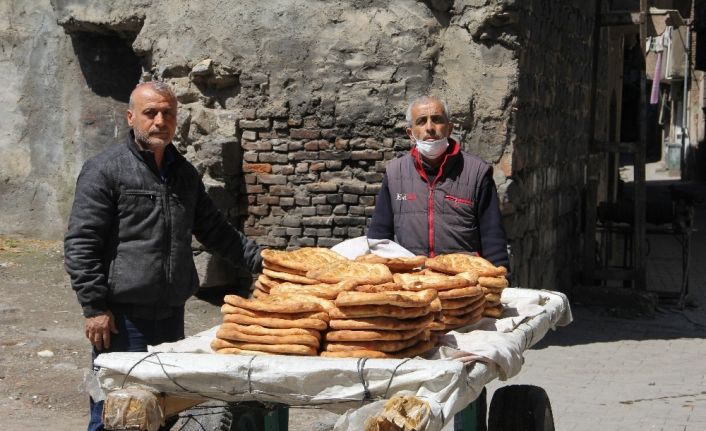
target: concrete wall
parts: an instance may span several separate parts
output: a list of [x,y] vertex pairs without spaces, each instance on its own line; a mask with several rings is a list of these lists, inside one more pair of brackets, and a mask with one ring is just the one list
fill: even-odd
[[[364,234],[386,162],[410,149],[404,134],[404,111],[408,100],[429,91],[448,99],[461,145],[493,164],[511,239],[516,284],[534,287],[563,288],[577,256],[571,245],[579,236],[579,205],[586,161],[591,34],[594,2],[490,1],[469,0],[416,2],[402,0],[320,2],[300,0],[239,1],[226,8],[223,1],[135,0],[117,7],[95,0],[58,0],[29,9],[20,0],[4,4],[3,19],[27,23],[13,33],[0,34],[9,56],[3,58],[2,106],[27,106],[4,114],[13,118],[11,131],[2,135],[0,151],[19,163],[1,168],[0,198],[11,205],[0,212],[0,232],[58,237],[62,234],[74,180],[83,160],[124,134],[125,91],[140,79],[166,80],[175,88],[180,104],[177,146],[203,173],[209,192],[231,220],[259,242],[272,247],[327,246]],[[119,53],[125,43],[133,48],[119,68],[109,55]],[[33,189],[42,191],[41,204],[26,197]],[[216,266],[204,253],[202,266]],[[24,73],[28,65],[38,73]],[[102,61],[113,66],[96,68]],[[122,76],[122,83],[107,85]]]

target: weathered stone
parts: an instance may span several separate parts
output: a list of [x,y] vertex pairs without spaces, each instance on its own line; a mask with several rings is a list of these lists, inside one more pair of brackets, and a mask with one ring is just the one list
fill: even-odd
[[239,127],[246,129],[270,129],[270,119],[259,119],[253,120],[241,119],[238,123]]
[[360,196],[359,201],[358,201],[360,205],[371,206],[375,204],[375,197],[373,196]]
[[366,187],[369,187],[369,185],[356,183],[342,183],[341,186],[341,191],[345,193],[361,195],[366,192]]
[[243,166],[243,172],[269,173],[273,172],[272,171],[272,165],[265,163],[261,163],[257,164],[253,163],[244,163]]
[[351,153],[347,151],[328,150],[326,151],[320,151],[317,155],[320,160],[347,160],[351,158]]
[[287,175],[289,175],[294,174],[295,170],[293,166],[289,165],[276,165],[272,166],[272,172],[276,174]]
[[330,205],[317,205],[316,209],[317,213],[317,215],[329,215],[332,213],[333,207]]
[[336,216],[332,218],[334,219],[336,225],[365,225],[365,221],[366,221],[365,217],[358,217],[340,216]]
[[314,238],[306,237],[301,237],[297,238],[293,241],[295,245],[303,247],[313,247],[316,245],[316,241]]
[[348,212],[348,206],[344,204],[339,204],[334,207],[332,212],[336,215],[346,215]]
[[287,177],[283,175],[263,174],[257,175],[257,180],[259,184],[270,184],[283,185],[287,184]]
[[302,217],[298,215],[288,215],[281,219],[281,225],[285,227],[298,228],[302,225]]
[[294,206],[295,203],[294,198],[290,197],[282,197],[284,198],[280,198],[280,206],[285,207],[290,207]]
[[295,193],[295,189],[291,187],[287,186],[279,185],[271,185],[269,188],[269,192],[271,195],[280,196],[293,196]]
[[334,222],[334,217],[306,217],[302,219],[302,226],[333,226]]
[[258,132],[250,130],[246,130],[242,132],[242,136],[241,136],[243,140],[252,141],[254,141],[258,139]]
[[308,140],[317,139],[320,137],[320,130],[302,129],[290,129],[289,134],[292,139],[310,139]]
[[320,247],[324,247],[329,248],[334,246],[338,244],[343,241],[339,238],[323,238],[321,237],[317,239],[317,245]]
[[326,204],[327,201],[326,196],[327,195],[323,195],[319,194],[320,195],[313,196],[311,199],[311,201],[313,205],[317,205]]
[[338,185],[334,183],[320,182],[318,183],[309,184],[305,187],[309,192],[316,193],[329,193],[338,191]]
[[358,195],[346,193],[347,194],[343,194],[342,199],[344,203],[349,204],[357,204],[359,200],[359,196]]
[[259,153],[258,158],[259,162],[273,163],[277,163],[284,164],[289,162],[289,158],[287,154],[267,153]]

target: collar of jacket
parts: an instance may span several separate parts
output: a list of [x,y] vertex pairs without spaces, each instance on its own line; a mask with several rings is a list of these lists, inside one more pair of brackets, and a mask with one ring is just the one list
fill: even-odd
[[[152,151],[140,149],[135,141],[134,133],[131,129],[126,136],[126,144],[130,151],[140,160],[147,165],[154,174],[159,178],[162,178],[158,168]],[[169,143],[165,149],[165,162],[169,162],[172,165],[176,164],[180,159],[182,157],[173,145],[173,143]],[[171,152],[171,159],[167,160],[166,152]]]
[[[436,176],[433,182],[442,177],[445,170],[448,172],[451,167],[456,163],[460,155],[461,151],[459,142],[449,137],[449,146],[444,156],[444,159],[440,165]],[[418,151],[416,147],[415,147],[410,150],[410,155],[413,156],[415,168],[421,177],[431,184],[432,182],[428,178]]]

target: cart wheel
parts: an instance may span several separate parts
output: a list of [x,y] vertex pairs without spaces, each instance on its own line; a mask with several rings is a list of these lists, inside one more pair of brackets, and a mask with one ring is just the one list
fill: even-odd
[[545,391],[540,387],[528,385],[514,385],[498,389],[493,395],[490,406],[488,427],[489,431],[554,431],[553,415],[549,399]]
[[256,407],[247,405],[231,404],[223,402],[207,402],[180,413],[178,421],[171,428],[172,431],[264,431],[264,410]]

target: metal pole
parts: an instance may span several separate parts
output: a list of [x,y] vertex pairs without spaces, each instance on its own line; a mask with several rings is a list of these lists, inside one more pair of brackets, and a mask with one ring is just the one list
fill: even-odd
[[683,95],[682,108],[682,131],[681,138],[680,161],[680,172],[681,180],[687,180],[686,163],[687,150],[686,147],[686,136],[689,126],[689,93],[688,91],[690,75],[690,59],[691,55],[690,51],[691,43],[690,25],[686,25],[686,32],[684,70]]

